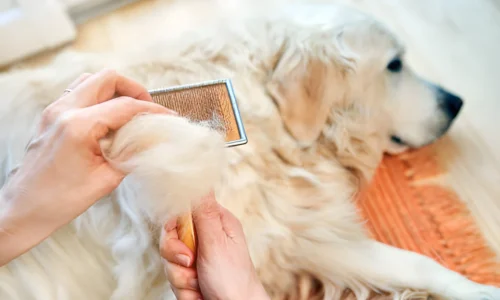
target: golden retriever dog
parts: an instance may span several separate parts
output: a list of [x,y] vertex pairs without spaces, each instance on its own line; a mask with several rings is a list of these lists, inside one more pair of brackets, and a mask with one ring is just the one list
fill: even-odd
[[372,176],[384,153],[396,153],[432,143],[446,132],[461,109],[462,99],[419,77],[404,63],[404,46],[393,34],[368,16],[341,7],[328,5],[289,6],[281,12],[260,14],[218,27],[204,28],[179,40],[168,41],[136,53],[117,53],[107,56],[68,52],[44,68],[14,70],[2,76],[1,136],[2,182],[18,163],[44,108],[60,96],[69,83],[84,72],[96,72],[109,67],[140,82],[150,89],[224,78],[232,80],[249,141],[246,145],[225,149],[220,133],[176,116],[139,116],[101,144],[109,160],[131,173],[117,190],[27,253],[0,269],[0,299],[73,299],[170,299],[174,297],[164,276],[158,248],[159,230],[165,218],[176,213],[176,204],[204,193],[214,185],[218,200],[241,220],[248,242],[252,260],[265,287],[273,299],[341,299],[345,290],[350,289],[358,299],[367,299],[371,291],[390,292],[396,299],[409,298],[414,291],[454,300],[500,300],[500,289],[475,283],[422,255],[385,245],[369,238],[353,204],[354,196]]

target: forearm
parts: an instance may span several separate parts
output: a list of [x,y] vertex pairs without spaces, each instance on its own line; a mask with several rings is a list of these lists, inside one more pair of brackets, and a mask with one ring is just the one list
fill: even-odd
[[19,209],[12,200],[7,198],[2,190],[0,193],[0,267],[28,251],[39,243],[48,236],[50,232],[45,224],[39,224],[37,227],[37,222],[34,214],[30,213],[30,210],[25,208]]
[[255,300],[269,300],[271,299],[267,293],[265,289],[262,285],[263,284],[259,284],[259,285],[255,287],[254,292],[248,299]]

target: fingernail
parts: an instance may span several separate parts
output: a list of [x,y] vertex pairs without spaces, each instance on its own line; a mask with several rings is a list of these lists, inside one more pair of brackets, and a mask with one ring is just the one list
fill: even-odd
[[182,254],[178,254],[175,256],[179,264],[180,264],[186,267],[189,267],[190,263],[190,258],[186,255]]
[[177,115],[179,115],[179,113],[173,110],[169,109],[168,109],[170,114]]
[[189,282],[189,286],[194,289],[198,289],[198,280],[196,279],[190,279]]

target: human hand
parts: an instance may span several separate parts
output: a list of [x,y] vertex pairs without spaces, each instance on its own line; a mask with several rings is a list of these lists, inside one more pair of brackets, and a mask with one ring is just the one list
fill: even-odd
[[249,254],[242,226],[238,219],[226,209],[217,203],[213,193],[202,200],[202,204],[193,211],[193,220],[197,235],[197,247],[196,267],[193,268],[194,254],[178,237],[176,220],[169,221],[163,228],[160,244],[160,253],[165,260],[165,270],[169,281],[178,300],[214,299],[221,300],[254,299],[264,300],[269,298],[258,278]]
[[68,87],[73,91],[65,93],[43,111],[40,124],[27,148],[22,164],[10,175],[7,182],[2,189],[2,219],[0,223],[0,230],[9,231],[12,236],[19,236],[17,247],[26,250],[41,241],[57,229],[75,218],[86,210],[99,199],[113,191],[119,184],[126,174],[112,168],[110,164],[104,159],[98,141],[110,132],[118,129],[139,113],[173,113],[162,106],[152,103],[151,97],[145,88],[135,82],[109,70],[105,70],[95,74],[84,74]]

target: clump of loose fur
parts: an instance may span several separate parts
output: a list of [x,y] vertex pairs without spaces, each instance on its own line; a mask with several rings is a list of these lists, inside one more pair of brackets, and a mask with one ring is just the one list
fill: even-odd
[[198,123],[192,122],[185,118],[169,115],[141,115],[136,117],[116,132],[100,142],[106,159],[118,169],[126,172],[141,196],[138,205],[152,222],[159,224],[172,217],[188,211],[200,199],[218,184],[226,163],[224,138],[209,121]]

